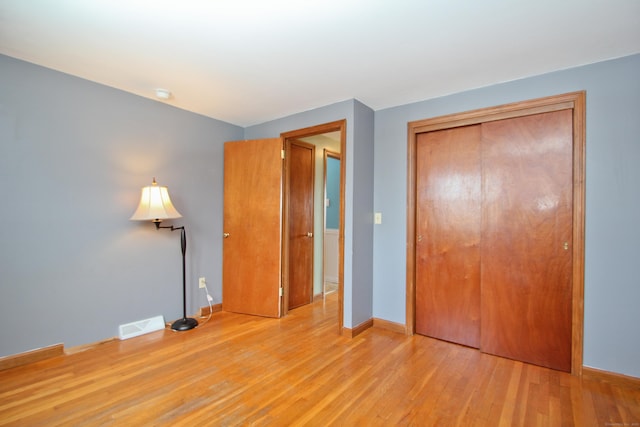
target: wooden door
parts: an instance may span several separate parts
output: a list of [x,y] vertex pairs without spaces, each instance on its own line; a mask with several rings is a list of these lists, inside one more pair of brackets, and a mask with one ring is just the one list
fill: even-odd
[[480,255],[481,197],[480,125],[475,125],[420,134],[417,139],[416,156],[418,178],[416,185],[416,307],[416,332],[425,335],[478,348],[480,344]]
[[571,371],[572,313],[572,142],[572,110],[553,112],[497,121],[482,124],[483,193],[482,250],[481,280],[482,284],[482,328],[481,347],[483,351],[564,371]]
[[416,143],[416,332],[438,338],[480,348],[484,352],[570,372],[572,336],[573,130],[572,111],[568,109],[419,134]]
[[299,141],[288,141],[286,154],[287,184],[287,227],[288,251],[287,255],[288,309],[292,309],[310,303],[313,298],[313,291],[314,235],[314,184],[315,146]]
[[280,309],[282,218],[282,164],[281,151],[283,147],[281,139],[273,139],[229,142],[225,143],[224,151],[223,286],[223,310],[269,317],[280,317]]

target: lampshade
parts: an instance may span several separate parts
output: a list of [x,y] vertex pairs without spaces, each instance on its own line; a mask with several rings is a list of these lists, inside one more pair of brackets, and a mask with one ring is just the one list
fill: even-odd
[[175,208],[172,203],[169,196],[167,187],[163,186],[158,186],[154,177],[152,185],[142,188],[141,195],[141,199],[138,207],[130,219],[133,220],[159,220],[177,218],[183,217]]

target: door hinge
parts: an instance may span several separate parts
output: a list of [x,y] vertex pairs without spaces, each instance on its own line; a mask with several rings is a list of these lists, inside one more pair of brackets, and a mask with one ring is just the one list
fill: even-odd
[[283,295],[283,289],[281,286],[279,289],[279,296],[282,297]]
[[285,151],[283,148],[281,151],[281,159],[283,159],[284,161],[285,157]]

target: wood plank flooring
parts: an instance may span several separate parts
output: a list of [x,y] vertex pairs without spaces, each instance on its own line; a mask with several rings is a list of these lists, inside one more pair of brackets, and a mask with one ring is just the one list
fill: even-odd
[[111,341],[80,352],[66,355],[0,372],[0,425],[23,426],[293,426],[302,425],[323,426],[640,426],[640,390],[632,386],[576,377],[560,372],[480,353],[476,350],[420,336],[409,337],[374,327],[353,339],[342,337],[337,330],[337,293],[325,299],[294,310],[284,319],[270,319],[222,312],[214,314],[209,322],[192,331],[184,332],[161,331],[124,341]]

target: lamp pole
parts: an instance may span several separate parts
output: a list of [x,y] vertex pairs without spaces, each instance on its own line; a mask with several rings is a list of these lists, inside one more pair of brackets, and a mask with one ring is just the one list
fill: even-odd
[[186,302],[186,232],[184,226],[176,227],[172,226],[161,226],[159,221],[155,222],[157,229],[164,228],[169,229],[172,231],[177,230],[181,230],[181,241],[182,263],[183,293],[183,317],[173,322],[171,326],[172,329],[178,331],[183,331],[195,328],[198,324],[196,319],[190,318],[187,317]]

